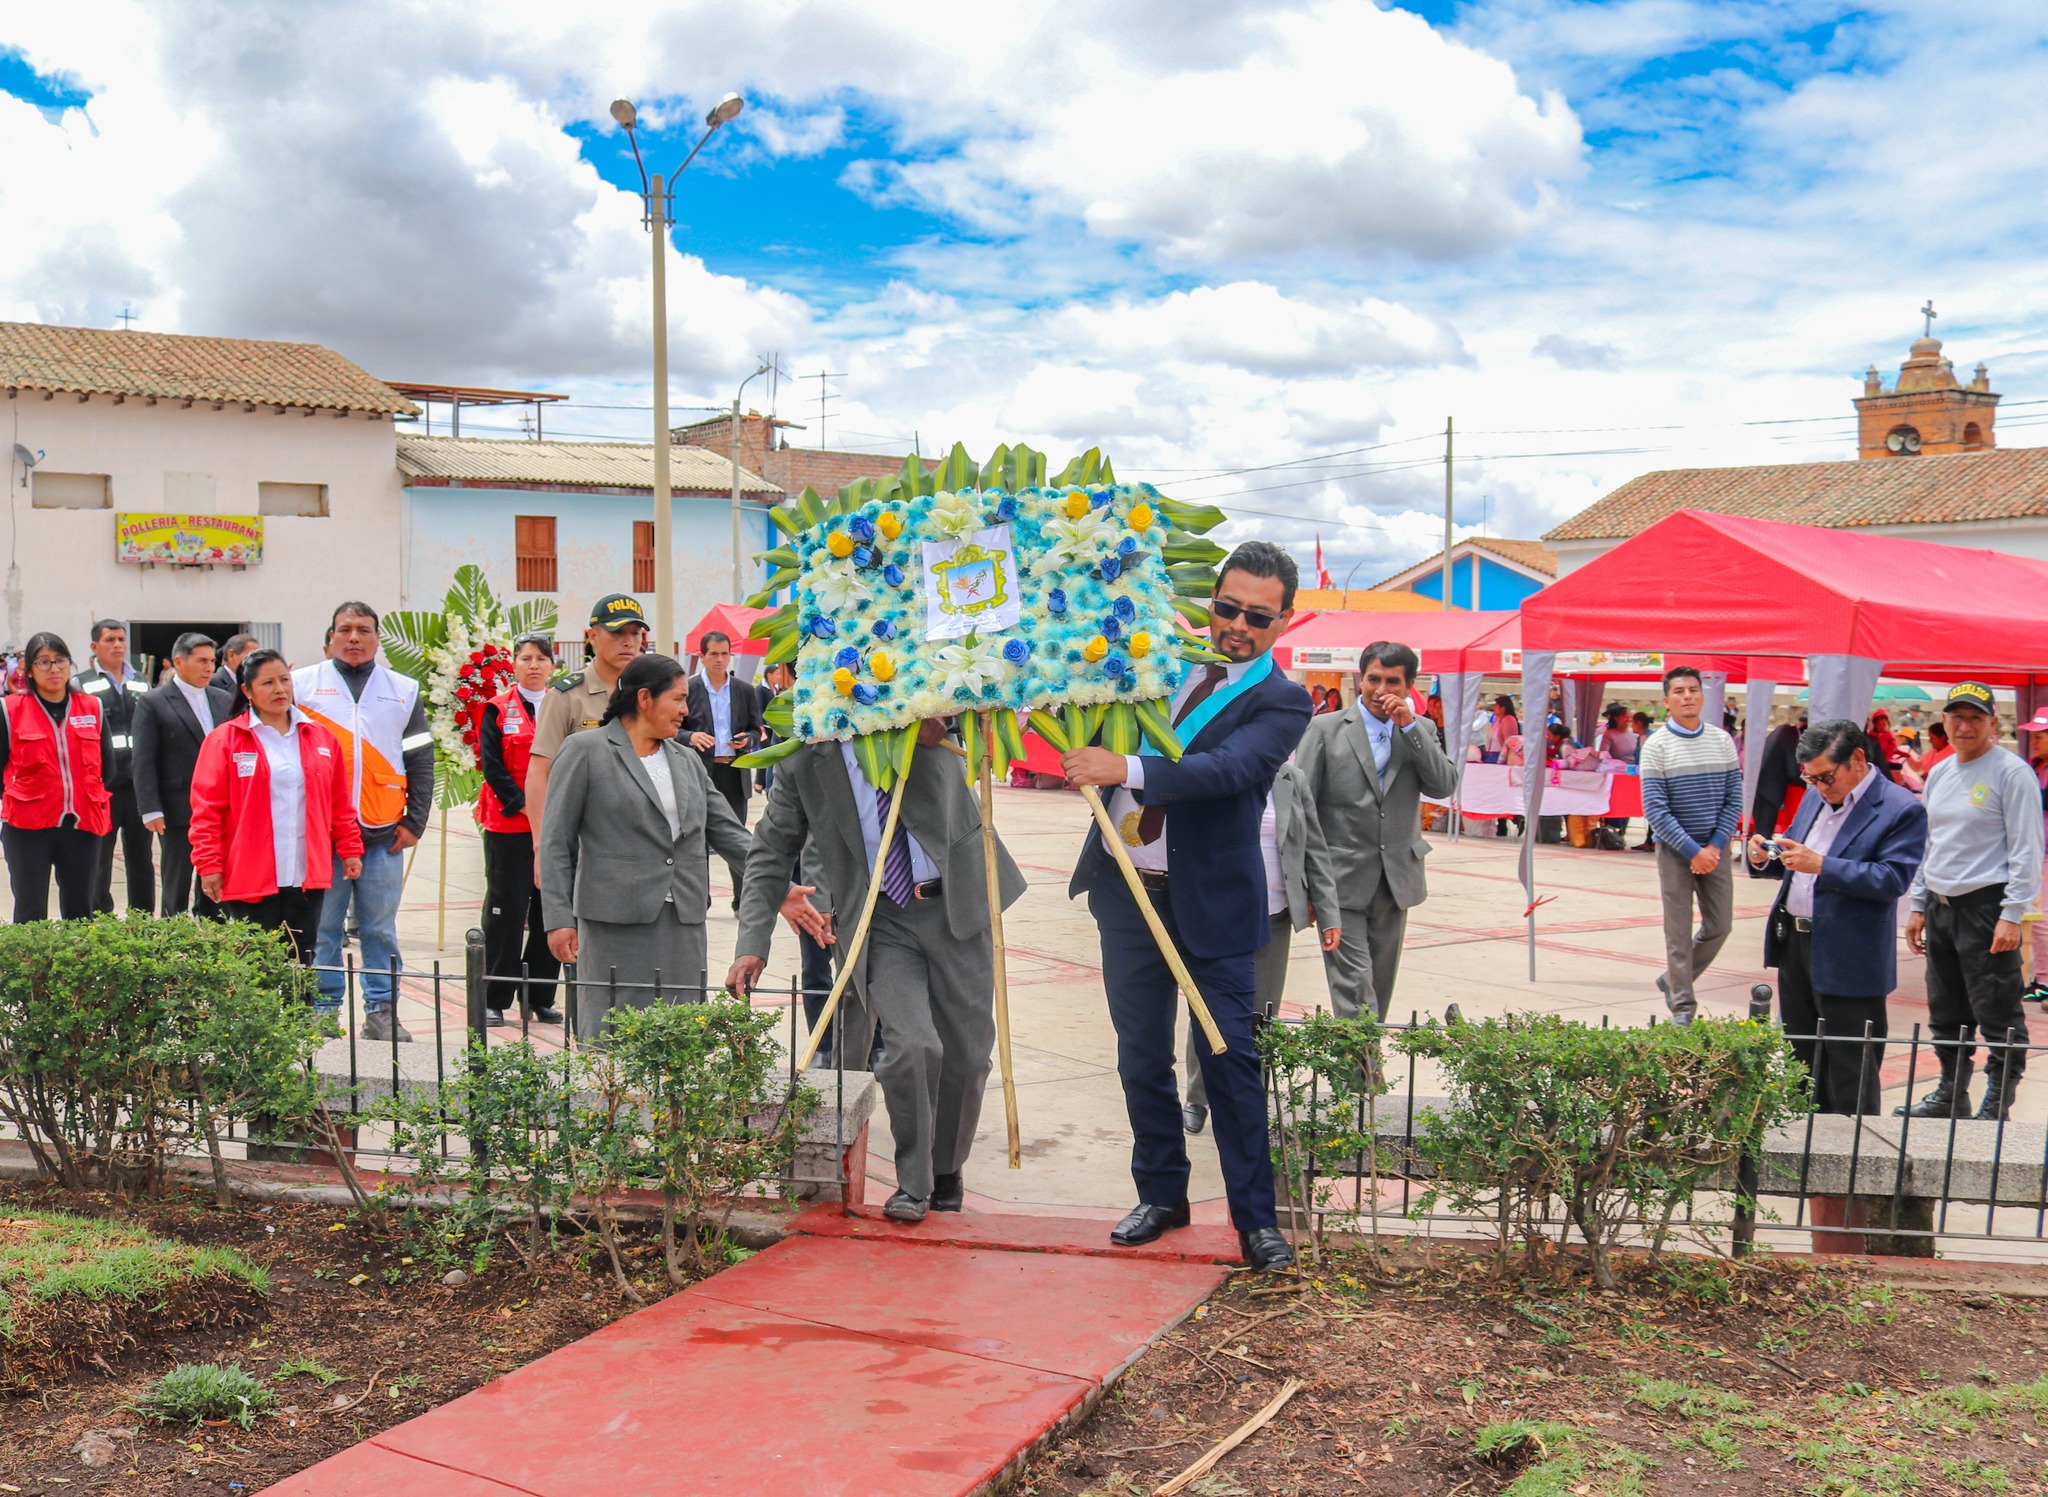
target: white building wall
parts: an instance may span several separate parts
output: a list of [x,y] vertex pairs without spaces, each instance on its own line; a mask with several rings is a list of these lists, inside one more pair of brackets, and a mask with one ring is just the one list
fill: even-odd
[[[40,628],[59,631],[81,659],[92,620],[269,622],[281,625],[284,651],[296,663],[317,659],[334,603],[360,597],[381,610],[401,606],[401,488],[391,419],[264,407],[146,404],[139,398],[54,396],[26,389],[5,403],[10,439],[43,456],[37,466],[48,472],[103,473],[111,478],[112,503],[105,511],[36,509],[15,465],[7,561],[19,563],[24,600],[18,620],[6,611],[10,646]],[[122,512],[200,512],[257,516],[259,482],[320,483],[329,489],[326,517],[264,516],[264,560],[239,572],[222,567],[146,567],[115,562],[115,514]]]

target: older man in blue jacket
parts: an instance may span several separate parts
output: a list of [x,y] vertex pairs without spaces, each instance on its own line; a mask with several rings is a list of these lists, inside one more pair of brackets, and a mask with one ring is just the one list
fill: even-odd
[[[1778,969],[1781,1020],[1797,1054],[1813,1075],[1817,1110],[1844,1114],[1875,1113],[1880,1107],[1883,1046],[1864,1042],[1866,1025],[1873,1042],[1888,1035],[1886,1001],[1897,981],[1898,903],[1911,886],[1927,845],[1927,817],[1917,797],[1873,770],[1866,738],[1856,723],[1840,719],[1815,723],[1800,736],[1795,750],[1808,792],[1788,833],[1774,841],[1753,834],[1746,847],[1753,876],[1781,878],[1784,885],[1766,923],[1764,961]],[[1817,1056],[1815,1036],[1826,1026]]]
[[[1265,1098],[1254,1032],[1257,952],[1273,935],[1259,827],[1275,775],[1302,738],[1312,714],[1308,693],[1275,668],[1270,648],[1291,620],[1298,573],[1291,556],[1267,541],[1249,541],[1223,561],[1210,607],[1212,645],[1226,660],[1191,668],[1171,702],[1172,720],[1186,749],[1179,761],[1081,746],[1064,756],[1065,775],[1075,783],[1105,787],[1111,816],[1148,893],[1226,1041],[1224,1055],[1198,1048],[1232,1217],[1247,1264],[1262,1271],[1294,1266],[1294,1254],[1277,1227]],[[1190,1221],[1187,1187],[1190,1170],[1173,1070],[1177,985],[1109,851],[1091,828],[1070,884],[1070,897],[1086,894],[1100,933],[1104,981],[1133,1138],[1133,1176],[1140,1201],[1110,1234],[1116,1246],[1138,1246]]]

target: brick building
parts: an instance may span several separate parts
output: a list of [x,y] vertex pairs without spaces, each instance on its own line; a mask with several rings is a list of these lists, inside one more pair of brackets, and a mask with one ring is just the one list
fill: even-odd
[[1661,471],[1634,478],[1546,534],[1543,541],[1557,554],[1559,575],[1567,574],[1681,507],[1823,527],[1855,528],[2048,560],[2048,448],[1997,449],[1994,426],[1998,401],[1981,362],[1968,385],[1959,382],[1938,338],[1926,336],[1914,341],[1897,379],[1888,389],[1873,366],[1865,374],[1863,395],[1853,401],[1858,419],[1858,458],[1847,461]]
[[[809,485],[822,495],[832,496],[842,487],[861,478],[880,479],[901,472],[905,455],[891,456],[833,450],[798,448],[787,445],[785,430],[793,424],[749,410],[740,420],[740,466],[793,496]],[[730,462],[732,455],[732,419],[725,415],[672,430],[676,443],[710,451]],[[926,468],[937,467],[937,459],[926,460]]]

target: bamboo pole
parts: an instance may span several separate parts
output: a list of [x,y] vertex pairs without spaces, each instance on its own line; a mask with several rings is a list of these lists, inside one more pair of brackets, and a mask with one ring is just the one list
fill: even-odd
[[443,805],[439,810],[439,870],[437,888],[437,951],[445,948],[448,845],[447,837],[448,815],[447,807]]
[[860,917],[848,945],[843,963],[825,1004],[811,1030],[796,1066],[798,1072],[807,1070],[832,1020],[861,953],[881,889],[883,865],[894,838],[907,785],[908,766],[898,779],[878,845],[876,866],[872,869]]
[[1084,785],[1078,787],[1094,815],[1106,846],[1122,871],[1133,897],[1145,919],[1163,956],[1174,975],[1196,1019],[1208,1039],[1212,1053],[1223,1054],[1227,1048],[1225,1041],[1183,960],[1153,906],[1115,826],[1095,787]]
[[1007,996],[1006,952],[996,839],[993,821],[992,773],[995,739],[994,713],[983,714],[980,727],[988,736],[981,755],[980,776],[981,820],[986,882],[993,943],[994,1004],[999,1064],[1006,1118],[1009,1169],[1021,1169],[1021,1140],[1017,1098],[1013,1070]]

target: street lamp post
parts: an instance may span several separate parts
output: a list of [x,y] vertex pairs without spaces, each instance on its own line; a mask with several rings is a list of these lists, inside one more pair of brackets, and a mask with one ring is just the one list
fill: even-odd
[[[736,392],[732,408],[730,446],[731,450],[732,598],[735,603],[742,603],[746,595],[742,578],[742,543],[740,442],[741,398],[747,385],[770,370],[771,365],[764,363],[743,381]],[[768,439],[773,440],[772,427]]]
[[645,225],[650,231],[652,247],[654,427],[653,434],[653,505],[655,585],[655,646],[674,649],[673,522],[670,471],[667,323],[665,280],[666,231],[672,224],[673,184],[717,130],[741,113],[745,101],[737,94],[729,93],[706,114],[706,132],[673,174],[647,177],[636,140],[637,110],[629,100],[614,100],[609,113],[626,130],[641,177]]

